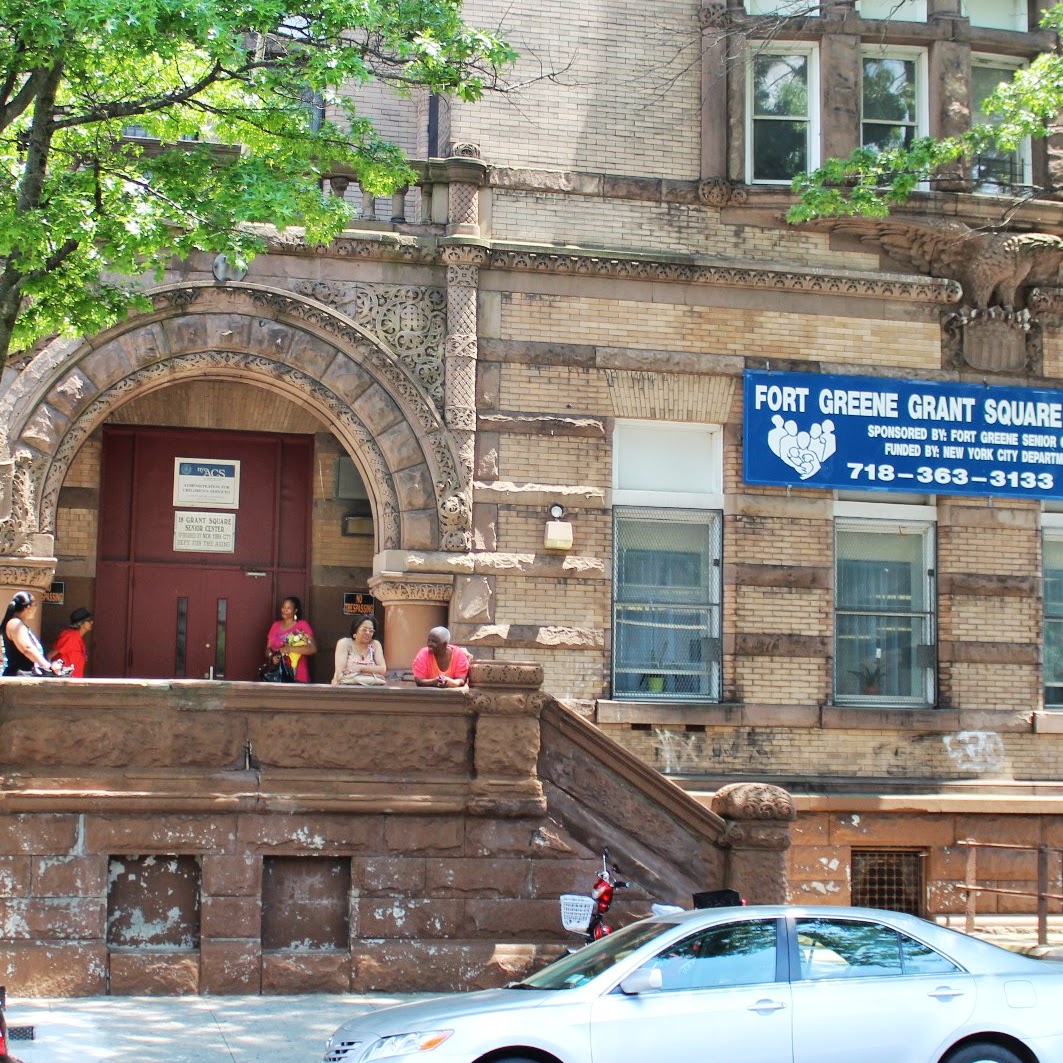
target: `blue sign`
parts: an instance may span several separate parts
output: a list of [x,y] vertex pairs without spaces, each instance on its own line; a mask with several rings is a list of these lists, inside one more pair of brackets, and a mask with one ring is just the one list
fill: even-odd
[[839,489],[938,494],[1063,498],[1063,391],[858,376],[746,371],[744,389],[744,478],[747,483]]

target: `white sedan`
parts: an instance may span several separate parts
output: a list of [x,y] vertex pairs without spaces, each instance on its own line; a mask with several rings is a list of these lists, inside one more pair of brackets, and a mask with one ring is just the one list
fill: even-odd
[[365,1063],[379,1060],[460,1063],[986,1063],[1063,1063],[1063,963],[1029,958],[909,915],[870,909],[834,907],[752,906],[685,912],[635,922],[504,989],[447,996],[373,1011],[340,1027],[327,1042],[324,1063]]

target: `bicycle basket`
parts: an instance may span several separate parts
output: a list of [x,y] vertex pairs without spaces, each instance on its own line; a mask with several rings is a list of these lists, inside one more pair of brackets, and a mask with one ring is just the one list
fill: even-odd
[[560,897],[562,924],[567,931],[574,932],[585,932],[588,926],[595,907],[595,902],[590,896],[565,894]]

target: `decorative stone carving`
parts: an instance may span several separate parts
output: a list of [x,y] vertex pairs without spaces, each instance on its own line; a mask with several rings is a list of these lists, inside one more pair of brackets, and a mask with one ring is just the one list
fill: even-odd
[[165,359],[131,373],[114,386],[100,393],[82,410],[54,453],[42,495],[42,525],[45,530],[53,530],[58,493],[70,463],[89,433],[130,393],[160,379],[202,374],[204,370],[221,368],[274,381],[281,377],[287,386],[303,393],[317,407],[326,410],[334,425],[356,442],[375,495],[378,500],[377,529],[382,548],[394,548],[400,545],[399,502],[387,463],[373,436],[350,407],[310,375],[271,359],[243,353],[206,351]]
[[962,289],[958,282],[930,278],[920,283],[905,278],[875,274],[806,272],[629,260],[563,253],[495,250],[490,255],[490,268],[567,275],[611,277],[635,280],[698,285],[809,292],[830,295],[884,298],[914,303],[951,304],[960,302]]
[[1063,265],[1063,239],[1047,233],[1028,233],[988,228],[973,229],[957,220],[917,224],[895,219],[852,218],[810,223],[806,226],[854,237],[862,243],[875,247],[897,262],[931,276],[953,280],[961,284],[963,304],[981,311],[995,306],[1007,312],[1022,310],[1025,305],[1025,289],[1034,285],[1058,283]]
[[297,291],[337,309],[351,318],[389,347],[400,361],[423,386],[439,410],[443,410],[444,360],[443,349],[446,336],[447,309],[445,289],[404,285],[307,281],[296,285]]
[[397,577],[389,574],[380,574],[370,578],[369,583],[370,592],[386,607],[401,602],[428,602],[449,603],[453,592],[453,582],[442,582],[429,578],[422,582],[407,574],[403,574]]
[[713,795],[711,809],[725,819],[740,821],[770,821],[789,822],[796,819],[796,809],[791,795],[780,787],[763,783],[737,783],[724,786]]
[[740,206],[748,201],[748,186],[720,178],[711,178],[698,183],[697,194],[700,201],[708,205],[719,207],[732,203]]
[[0,555],[5,556],[29,555],[32,551],[33,539],[39,528],[35,503],[34,462],[29,452],[23,450],[16,453],[14,459],[0,463]]
[[718,3],[705,3],[698,11],[699,24],[703,30],[729,30],[743,24],[747,21],[743,11],[739,9],[729,8],[726,4]]
[[471,158],[480,159],[482,156],[479,144],[468,142],[459,142],[453,144],[451,148],[450,155],[454,157]]
[[1029,315],[1029,311],[1008,311],[993,307],[985,311],[962,309],[944,316],[942,323],[943,367],[953,369],[972,368],[980,371],[1037,373],[1041,372],[1043,349],[1043,330],[1039,321]]

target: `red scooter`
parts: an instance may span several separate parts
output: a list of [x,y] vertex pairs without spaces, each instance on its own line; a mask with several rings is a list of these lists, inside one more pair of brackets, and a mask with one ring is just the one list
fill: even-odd
[[620,877],[620,869],[615,863],[610,866],[608,850],[604,850],[601,866],[589,896],[565,894],[560,897],[562,923],[567,931],[582,934],[588,943],[597,940],[610,933],[612,928],[605,922],[605,916],[609,910],[616,890],[630,887],[630,883]]

